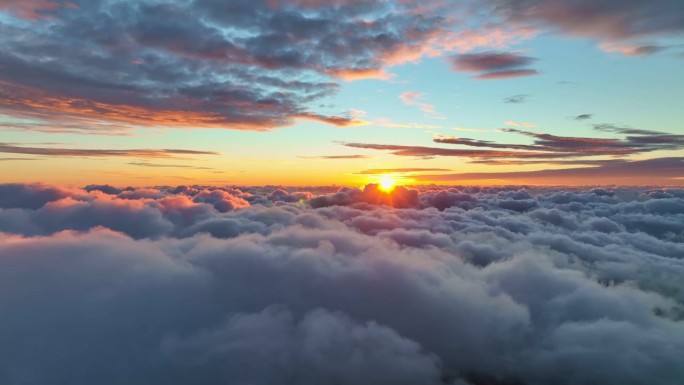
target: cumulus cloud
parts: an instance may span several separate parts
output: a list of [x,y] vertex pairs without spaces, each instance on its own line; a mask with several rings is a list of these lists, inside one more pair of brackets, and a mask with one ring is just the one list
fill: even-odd
[[[555,30],[567,35],[587,37],[598,40],[603,49],[635,56],[654,54],[668,47],[657,39],[680,35],[683,31],[680,0],[635,1],[487,0],[477,2],[409,1],[231,1],[202,0],[185,2],[116,0],[95,3],[91,1],[9,0],[0,3],[0,42],[3,48],[0,54],[0,111],[13,119],[1,121],[4,129],[87,134],[128,135],[137,127],[216,127],[240,130],[270,130],[305,118],[343,127],[365,123],[342,110],[328,115],[316,111],[314,105],[339,91],[339,81],[369,78],[391,79],[390,66],[453,53],[457,54],[450,59],[456,71],[474,72],[477,79],[498,79],[533,75],[538,72],[530,67],[535,58],[501,50],[509,43],[533,36],[537,30]],[[491,50],[467,54],[476,48]],[[431,110],[428,104],[420,101],[421,108]]]
[[127,134],[136,126],[169,127],[216,127],[241,130],[265,130],[290,124],[299,119],[310,119],[340,127],[362,123],[342,111],[329,115],[314,111],[314,103],[336,93],[340,87],[337,79],[390,78],[387,67],[450,51],[467,50],[480,45],[499,45],[512,38],[499,27],[471,30],[459,25],[451,15],[458,12],[452,4],[436,2],[426,7],[415,1],[378,2],[365,0],[338,2],[257,0],[224,2],[212,0],[184,2],[122,0],[96,3],[80,0],[67,1],[4,1],[0,6],[0,41],[3,47],[0,57],[0,109],[14,119],[2,125],[11,129],[107,134]]
[[[471,384],[542,383],[573,384],[680,383],[684,377],[678,354],[684,347],[684,291],[680,283],[684,268],[684,191],[676,189],[595,189],[491,187],[397,187],[395,200],[379,198],[377,185],[359,189],[304,188],[192,186],[141,188],[93,186],[81,190],[42,185],[2,185],[0,248],[0,293],[0,308],[4,315],[0,320],[0,377],[6,384],[42,384],[56,381],[78,385],[131,383],[164,384],[214,383],[305,384]],[[215,205],[228,200],[241,205],[224,211]],[[304,201],[287,198],[304,193]]]
[[[307,119],[338,126],[365,124],[344,110],[321,114],[314,106],[339,91],[340,81],[370,78],[391,79],[390,66],[455,53],[450,59],[456,71],[473,72],[478,79],[499,79],[533,75],[538,72],[530,66],[536,59],[513,52],[501,51],[510,43],[533,36],[537,29],[596,39],[605,50],[637,56],[656,53],[668,47],[657,39],[682,34],[681,6],[678,0],[631,1],[489,0],[481,2],[409,1],[231,1],[202,0],[185,2],[116,0],[95,3],[91,1],[11,0],[0,3],[0,67],[0,111],[11,118],[1,122],[3,129],[105,135],[129,135],[138,127],[173,127],[218,128],[261,131],[293,124],[296,120]],[[423,101],[418,104],[431,116],[442,117]],[[491,50],[467,54],[475,48]]]

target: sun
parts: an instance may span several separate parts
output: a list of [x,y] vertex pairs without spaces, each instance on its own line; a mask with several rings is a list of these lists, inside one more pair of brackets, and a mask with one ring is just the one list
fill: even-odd
[[379,180],[379,189],[385,192],[391,192],[394,188],[396,183],[395,179],[389,176],[382,176]]

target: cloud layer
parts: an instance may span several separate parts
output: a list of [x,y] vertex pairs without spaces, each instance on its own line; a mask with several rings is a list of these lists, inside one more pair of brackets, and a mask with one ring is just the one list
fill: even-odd
[[332,115],[314,112],[309,105],[337,92],[339,86],[336,79],[387,78],[386,66],[418,59],[425,55],[486,42],[474,31],[471,37],[455,35],[449,17],[442,16],[448,5],[436,3],[418,13],[411,11],[418,4],[413,1],[385,2],[358,0],[348,2],[284,1],[230,1],[200,0],[187,2],[114,0],[95,3],[77,0],[71,2],[35,1],[6,1],[0,4],[0,42],[3,47],[0,57],[0,110],[15,119],[2,125],[12,129],[31,129],[51,132],[124,133],[136,126],[216,127],[245,130],[264,130],[293,123],[297,119],[310,119],[340,126],[358,124],[357,120],[342,111]]
[[81,189],[16,184],[0,186],[0,311],[0,379],[7,384],[91,383],[202,384],[227,383],[291,384],[549,384],[674,384],[684,380],[679,354],[684,347],[684,247],[684,190],[612,189],[396,188],[396,196],[382,200],[374,184],[362,189],[282,189],[255,187],[178,186],[141,189],[94,185]]
[[[658,39],[681,35],[684,31],[683,14],[680,0],[635,1],[488,0],[459,2],[402,0],[398,1],[283,1],[277,0],[237,1],[200,0],[180,2],[149,0],[66,1],[56,0],[6,0],[0,3],[0,112],[12,119],[1,122],[4,129],[118,135],[130,133],[135,127],[213,127],[242,130],[264,130],[292,124],[299,119],[310,119],[343,127],[362,123],[343,107],[325,113],[313,107],[338,91],[340,81],[368,78],[391,79],[388,67],[429,57],[457,54],[450,59],[456,71],[475,72],[478,79],[498,79],[533,75],[538,72],[530,66],[535,58],[513,52],[495,51],[544,29],[598,40],[604,50],[632,55],[651,55],[667,48]],[[427,103],[419,102],[428,115],[440,117]],[[478,47],[485,51],[466,53]]]

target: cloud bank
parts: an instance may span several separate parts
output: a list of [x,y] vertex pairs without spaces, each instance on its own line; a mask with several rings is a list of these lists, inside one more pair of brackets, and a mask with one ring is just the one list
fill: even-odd
[[673,385],[684,380],[679,352],[684,348],[684,191],[676,189],[591,189],[494,187],[396,188],[394,196],[382,195],[373,184],[361,189],[194,186],[131,188],[92,185],[82,189],[42,185],[0,184],[0,305],[0,381],[9,384],[118,384],[122,383],[175,384],[253,383],[264,384],[643,384]]
[[[660,40],[684,34],[683,14],[680,0],[634,1],[489,0],[457,2],[404,0],[398,1],[313,1],[247,0],[226,1],[110,0],[97,2],[82,0],[7,0],[0,2],[0,113],[11,118],[2,122],[3,129],[67,133],[125,135],[140,127],[172,127],[217,128],[263,131],[308,119],[338,126],[363,124],[345,108],[322,112],[313,107],[338,91],[342,81],[372,78],[390,80],[389,67],[426,58],[456,54],[450,59],[456,71],[474,72],[477,79],[499,79],[533,75],[538,72],[529,66],[535,59],[513,52],[500,51],[510,44],[549,30],[572,36],[587,37],[597,41],[604,50],[636,56],[654,54],[668,47]],[[440,118],[427,103],[420,102],[421,108]],[[477,48],[483,51],[467,53]]]
[[0,111],[14,119],[2,124],[6,128],[78,133],[123,134],[138,126],[165,127],[221,128],[243,130],[264,130],[292,124],[297,119],[308,119],[338,126],[347,126],[362,123],[343,110],[327,115],[313,110],[313,104],[339,91],[339,81],[367,78],[390,78],[385,67],[451,51],[486,44],[504,36],[496,31],[482,30],[457,33],[449,4],[436,3],[424,8],[416,1],[382,2],[362,0],[325,2],[311,1],[230,1],[202,0],[182,2],[147,0],[143,1],[117,0],[98,2],[75,0],[71,2],[41,0],[13,1],[0,3],[0,68]]

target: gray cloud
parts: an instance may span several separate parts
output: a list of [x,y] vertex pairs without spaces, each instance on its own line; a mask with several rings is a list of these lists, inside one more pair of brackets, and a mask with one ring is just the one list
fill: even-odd
[[[568,2],[561,0],[526,0],[522,1],[504,0],[493,0],[495,12],[517,23],[525,22],[553,29],[570,35],[595,38],[605,41],[627,41],[631,39],[651,38],[666,35],[681,34],[684,30],[684,15],[681,2],[674,0],[657,0],[649,2],[634,0],[619,1],[607,0],[594,1],[582,0]],[[649,53],[650,49],[644,49],[645,53]]]
[[506,103],[513,104],[520,104],[525,103],[528,101],[530,96],[525,94],[517,94],[519,95],[515,95],[504,98],[504,102]]
[[539,165],[543,164],[550,165],[580,165],[599,166],[601,165],[623,163],[627,161],[623,159],[616,159],[594,160],[588,159],[566,160],[541,160],[537,161],[533,160],[511,160],[489,159],[470,160],[469,163],[477,164],[496,165]]
[[481,52],[483,53],[462,54],[451,57],[451,63],[454,70],[462,72],[473,72],[480,73],[474,77],[480,79],[499,79],[526,76],[534,75],[538,73],[535,69],[524,68],[532,64],[536,59],[531,57],[520,55],[516,53],[502,52]]
[[12,117],[31,120],[32,124],[8,123],[6,128],[78,133],[125,134],[135,126],[217,127],[242,130],[263,130],[291,124],[297,119],[310,119],[339,126],[358,123],[342,111],[332,117],[311,110],[311,104],[337,92],[339,85],[332,78],[383,77],[385,65],[419,58],[437,37],[450,31],[441,5],[425,13],[412,13],[413,2],[379,3],[371,1],[321,2],[234,1],[229,4],[213,0],[202,0],[182,3],[163,1],[121,1],[98,3],[79,0],[67,3],[37,1],[4,3],[0,6],[5,16],[0,23],[0,64],[3,69],[0,79],[0,110]]
[[533,144],[514,144],[464,138],[439,136],[433,139],[435,143],[456,145],[468,147],[475,147],[479,149],[449,148],[361,143],[341,143],[348,147],[390,151],[393,155],[418,157],[451,156],[470,158],[484,163],[498,161],[522,161],[527,160],[538,161],[557,161],[557,163],[572,162],[577,158],[601,156],[625,156],[664,150],[676,150],[684,148],[684,135],[672,134],[655,131],[617,127],[609,124],[594,125],[595,130],[620,134],[625,138],[568,137],[509,128],[501,128],[503,132],[519,134],[534,138]]
[[473,180],[484,180],[497,179],[509,181],[544,181],[551,184],[586,184],[590,183],[599,184],[610,184],[647,185],[656,180],[665,184],[681,184],[684,177],[684,158],[658,158],[636,161],[630,161],[599,163],[597,167],[589,167],[558,169],[548,169],[532,171],[491,172],[432,175],[415,175],[414,179],[422,181],[446,181]]
[[341,143],[345,146],[355,148],[390,151],[393,155],[401,156],[422,157],[446,156],[467,157],[478,158],[482,157],[487,158],[546,158],[550,159],[567,157],[572,155],[559,153],[530,151],[524,152],[488,150],[489,149],[479,150],[442,148],[432,147],[380,144],[358,143]]

